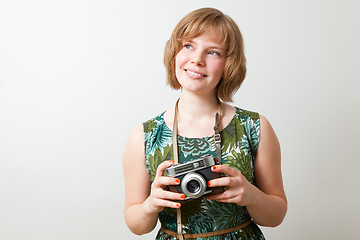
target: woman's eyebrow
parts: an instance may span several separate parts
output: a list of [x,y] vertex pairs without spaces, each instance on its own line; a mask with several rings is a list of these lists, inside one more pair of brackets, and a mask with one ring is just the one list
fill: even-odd
[[[221,44],[215,42],[211,42],[208,46],[205,47],[209,49],[214,49],[219,51],[224,52],[226,51],[226,47],[225,47]],[[199,44],[195,41],[192,40],[194,39],[185,39],[181,42],[184,44],[184,43],[188,43],[196,45]]]

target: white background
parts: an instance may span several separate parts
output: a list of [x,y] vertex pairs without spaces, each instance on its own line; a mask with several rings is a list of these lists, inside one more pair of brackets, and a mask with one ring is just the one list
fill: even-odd
[[0,2],[0,240],[79,240],[154,239],[155,232],[139,237],[128,231],[123,216],[124,194],[122,168],[122,154],[127,136],[134,127],[162,112],[173,104],[179,93],[165,86],[165,72],[162,61],[164,45],[176,23],[187,13],[198,8],[209,6],[218,8],[236,20],[243,34],[248,64],[248,76],[235,98],[234,105],[261,113],[269,119],[278,135],[282,148],[283,174],[289,209],[283,224],[276,228],[262,228],[268,239],[357,239],[360,220],[360,147],[358,123],[360,119],[359,80],[360,30],[359,2],[355,0],[314,0],[292,1],[284,0],[184,1],[82,1],[14,0]]

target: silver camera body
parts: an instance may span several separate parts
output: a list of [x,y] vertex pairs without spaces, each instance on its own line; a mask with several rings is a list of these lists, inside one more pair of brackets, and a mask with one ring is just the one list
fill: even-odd
[[[173,185],[169,186],[171,191],[185,194],[185,200],[197,199],[205,195],[210,193],[219,192],[223,191],[223,188],[214,188],[208,187],[207,182],[212,179],[220,177],[220,173],[215,173],[211,170],[211,166],[217,165],[213,156],[208,154],[203,156],[198,159],[187,162],[181,164],[173,165],[165,169],[167,175],[180,179],[181,182],[180,185]],[[219,191],[213,191],[215,190],[221,190]]]

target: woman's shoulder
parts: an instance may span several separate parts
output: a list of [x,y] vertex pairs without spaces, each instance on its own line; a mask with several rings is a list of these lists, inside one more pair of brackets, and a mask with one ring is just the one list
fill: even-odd
[[152,132],[162,124],[163,120],[162,121],[164,112],[136,126],[130,133],[128,137],[128,142],[132,143],[135,142],[140,142],[144,140],[144,134],[150,133]]
[[144,133],[149,133],[153,131],[160,126],[164,124],[165,124],[164,119],[164,113],[166,112],[162,112],[162,113],[142,123]]
[[239,107],[235,106],[236,111],[236,115],[241,119],[247,121],[251,121],[255,123],[263,128],[271,128],[271,125],[267,118],[263,115],[258,112],[251,110],[244,109]]
[[250,133],[250,137],[251,136],[259,140],[260,134],[261,133],[263,139],[265,139],[265,136],[270,136],[271,139],[270,142],[277,142],[277,138],[272,126],[267,118],[261,114],[255,111],[243,109],[238,107],[234,107],[236,108],[236,113],[237,117],[241,120],[245,128],[245,131]]
[[261,116],[258,112],[251,110],[244,109],[239,107],[235,106],[236,111],[236,115],[240,118],[246,120],[246,119],[250,119],[254,121],[259,121],[259,120]]

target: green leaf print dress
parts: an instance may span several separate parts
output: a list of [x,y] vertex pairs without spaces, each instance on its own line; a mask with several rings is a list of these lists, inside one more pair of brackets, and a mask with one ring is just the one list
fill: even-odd
[[[227,165],[242,172],[249,182],[254,183],[254,171],[255,157],[258,145],[260,128],[259,123],[259,114],[257,113],[236,108],[236,112],[230,123],[220,132],[222,143],[222,164]],[[204,198],[199,198],[182,204],[181,208],[182,218],[182,228],[183,234],[188,234],[212,232],[237,226],[251,219],[246,208],[233,203],[224,203]],[[164,112],[158,116],[144,123],[146,167],[152,182],[155,178],[157,166],[164,161],[173,159],[172,142],[172,132],[165,123],[163,118]],[[216,158],[216,149],[214,136],[199,138],[190,138],[178,136],[179,158],[179,163],[190,161],[196,159],[205,154],[211,154]],[[209,240],[230,240],[235,239],[250,240],[265,239],[258,226],[253,221],[251,224],[239,230],[231,232],[226,234],[198,239]],[[176,217],[176,210],[171,208],[165,208],[159,215],[159,219],[163,227],[174,232],[177,232]],[[156,240],[170,239],[175,240],[160,229],[156,237]]]

